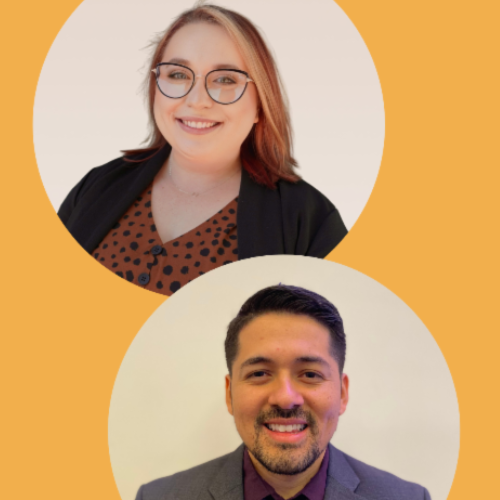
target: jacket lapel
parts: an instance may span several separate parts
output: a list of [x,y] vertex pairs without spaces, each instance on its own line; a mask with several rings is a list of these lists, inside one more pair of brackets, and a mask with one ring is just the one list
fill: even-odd
[[80,239],[77,234],[72,234],[88,252],[92,252],[107,234],[114,223],[118,221],[136,199],[151,183],[170,153],[171,147],[167,144],[148,160],[138,164],[130,163],[128,169],[119,169],[119,171],[111,171],[94,185],[88,194],[83,195],[83,201],[82,206],[88,207],[85,213],[81,213],[76,209],[68,226],[77,218],[79,222],[78,227],[91,228],[89,232]]
[[247,171],[243,168],[238,204],[237,220],[238,232],[238,259],[242,260],[247,258],[266,255],[286,254],[283,238],[283,226],[281,200],[278,186],[274,191],[253,181]]
[[366,498],[359,495],[348,489],[333,478],[332,477],[328,477],[325,493],[324,500],[367,500]]
[[229,455],[224,465],[215,477],[208,489],[214,500],[244,500],[243,493],[243,458],[244,446],[243,444]]
[[324,500],[367,500],[354,492],[359,484],[360,480],[341,452],[330,444],[329,447],[329,462],[327,483],[325,493]]

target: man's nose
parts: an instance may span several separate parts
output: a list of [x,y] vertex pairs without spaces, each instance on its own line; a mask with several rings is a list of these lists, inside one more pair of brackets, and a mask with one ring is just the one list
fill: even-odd
[[272,385],[268,401],[271,406],[277,406],[283,409],[289,409],[302,406],[304,403],[304,399],[295,382],[290,377],[284,376],[285,377],[278,378]]
[[201,108],[210,107],[214,104],[208,93],[205,87],[205,79],[201,75],[197,75],[195,81],[194,85],[190,92],[186,95],[186,104],[192,107],[197,108]]

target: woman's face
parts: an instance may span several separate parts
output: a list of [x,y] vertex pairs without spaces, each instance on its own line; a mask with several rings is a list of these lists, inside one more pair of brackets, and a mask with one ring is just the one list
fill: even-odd
[[[239,157],[241,145],[258,119],[258,102],[257,93],[254,83],[249,83],[242,97],[234,103],[226,105],[215,102],[208,94],[205,87],[205,75],[215,69],[222,68],[249,71],[238,49],[224,29],[216,25],[201,22],[187,25],[180,29],[172,38],[166,47],[161,61],[180,63],[192,69],[197,77],[194,86],[186,96],[176,99],[165,97],[156,86],[154,106],[154,117],[159,130],[173,149],[173,154],[194,162],[207,164],[233,162]],[[201,122],[216,125],[200,129],[191,127],[185,122]]]

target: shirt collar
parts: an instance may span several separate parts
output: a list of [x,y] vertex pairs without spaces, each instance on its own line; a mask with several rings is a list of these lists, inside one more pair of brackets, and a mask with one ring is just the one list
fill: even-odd
[[[247,449],[245,449],[243,463],[244,487],[244,500],[263,500],[267,498],[275,500],[284,500],[275,491],[257,472],[249,456]],[[290,500],[301,498],[305,498],[309,500],[323,500],[326,487],[329,459],[329,447],[327,447],[321,466],[315,476],[307,483],[305,487]]]

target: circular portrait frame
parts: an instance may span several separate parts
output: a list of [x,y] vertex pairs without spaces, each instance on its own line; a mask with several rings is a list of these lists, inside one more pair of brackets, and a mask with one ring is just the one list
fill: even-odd
[[224,401],[224,377],[227,373],[224,355],[224,341],[228,324],[236,315],[241,306],[252,294],[265,287],[280,284],[299,286],[323,295],[337,307],[343,319],[347,342],[347,357],[344,371],[350,378],[350,398],[346,413],[342,415],[332,443],[344,452],[359,460],[426,487],[434,500],[446,500],[453,480],[459,452],[459,413],[454,384],[446,362],[435,340],[420,320],[397,296],[369,277],[342,265],[317,259],[295,256],[271,256],[245,260],[208,273],[181,290],[158,308],[138,333],[126,354],[116,379],[111,400],[108,431],[111,462],[116,483],[123,500],[132,500],[140,484],[196,466],[234,450],[241,442]]

